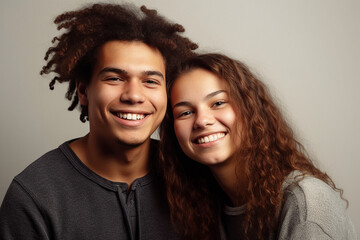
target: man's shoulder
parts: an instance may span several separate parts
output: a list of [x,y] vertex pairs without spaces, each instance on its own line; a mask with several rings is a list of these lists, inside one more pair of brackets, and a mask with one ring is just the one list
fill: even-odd
[[33,162],[28,166],[20,173],[14,179],[19,182],[26,182],[30,183],[38,181],[45,181],[55,176],[60,174],[64,167],[69,165],[69,161],[67,161],[67,157],[62,149],[66,149],[69,143],[65,142],[58,147],[47,152]]

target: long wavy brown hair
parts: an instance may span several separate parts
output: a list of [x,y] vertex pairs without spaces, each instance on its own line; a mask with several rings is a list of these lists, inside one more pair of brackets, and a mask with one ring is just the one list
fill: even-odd
[[[230,100],[241,125],[241,143],[236,154],[237,166],[235,170],[238,174],[244,174],[248,181],[246,192],[247,200],[245,218],[242,225],[247,239],[266,239],[277,226],[276,211],[281,206],[282,196],[281,186],[288,174],[295,170],[299,170],[304,174],[311,175],[320,179],[342,194],[342,190],[337,189],[334,183],[328,175],[315,167],[307,155],[303,147],[295,138],[292,130],[287,123],[264,85],[249,69],[245,64],[220,54],[205,54],[191,58],[185,62],[172,74],[168,86],[169,97],[174,82],[182,74],[198,68],[206,70],[226,81],[230,90]],[[207,167],[188,158],[180,148],[175,135],[173,124],[174,119],[172,114],[171,103],[169,102],[167,112],[160,131],[162,158],[172,219],[176,223],[183,235],[184,239],[219,239],[220,235],[219,224],[222,194],[212,175]],[[239,172],[241,164],[241,173]]]
[[[193,52],[198,46],[187,38],[180,35],[184,30],[183,26],[170,22],[163,17],[158,15],[157,11],[148,9],[144,6],[139,9],[133,5],[129,4],[96,4],[74,11],[66,12],[56,17],[54,21],[58,29],[63,31],[61,35],[52,39],[53,46],[48,49],[45,56],[47,63],[42,69],[40,75],[54,73],[54,76],[49,85],[51,90],[56,82],[68,82],[69,86],[65,97],[72,102],[68,110],[73,110],[79,103],[76,91],[76,83],[79,81],[88,84],[91,78],[92,70],[96,60],[96,50],[105,43],[112,40],[131,41],[140,41],[159,50],[164,58],[166,65],[166,75],[182,60],[193,55]],[[88,111],[86,106],[81,106],[81,111],[80,120],[84,122],[88,119]]]

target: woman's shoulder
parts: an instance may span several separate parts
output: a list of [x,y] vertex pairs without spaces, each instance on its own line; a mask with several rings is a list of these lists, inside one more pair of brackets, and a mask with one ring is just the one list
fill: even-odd
[[329,185],[323,181],[315,177],[301,174],[303,173],[296,171],[291,173],[283,185],[283,203],[279,219],[281,227],[279,229],[284,228],[287,233],[286,235],[291,234],[302,236],[302,238],[307,239],[307,236],[318,237],[318,235],[323,235],[325,239],[356,239],[355,234],[354,227],[346,211],[346,203],[341,197],[339,192],[335,190]]
[[339,192],[334,189],[329,185],[323,181],[315,177],[307,175],[304,175],[298,171],[294,171],[294,172],[290,174],[286,180],[283,185],[284,193],[284,197],[286,197],[288,193],[295,196],[298,201],[305,201],[306,211],[309,213],[307,217],[317,217],[315,216],[323,212],[317,210],[326,210],[324,209],[340,211],[346,211],[346,203],[341,197]]

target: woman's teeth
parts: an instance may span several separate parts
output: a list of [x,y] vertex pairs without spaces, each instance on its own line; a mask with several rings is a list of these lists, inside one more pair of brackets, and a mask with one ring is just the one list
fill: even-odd
[[203,137],[197,139],[198,144],[206,143],[210,142],[215,141],[225,136],[225,133],[216,133],[218,134],[213,134]]

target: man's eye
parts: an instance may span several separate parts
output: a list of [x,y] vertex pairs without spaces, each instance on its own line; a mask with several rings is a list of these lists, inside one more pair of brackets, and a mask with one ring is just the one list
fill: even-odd
[[147,79],[144,81],[146,84],[153,85],[157,85],[160,83],[158,81],[151,79]]
[[119,81],[122,79],[119,77],[110,77],[105,79],[108,81]]

